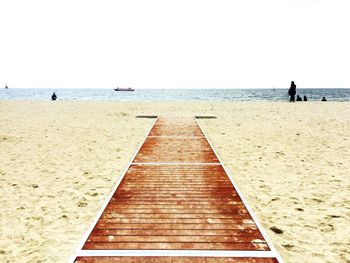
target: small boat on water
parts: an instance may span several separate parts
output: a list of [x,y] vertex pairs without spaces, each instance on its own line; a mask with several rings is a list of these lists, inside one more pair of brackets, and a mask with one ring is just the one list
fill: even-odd
[[134,89],[130,88],[132,87],[126,88],[119,88],[119,87],[113,90],[118,91],[134,91]]
[[5,88],[6,89],[8,89],[8,85],[6,83]]

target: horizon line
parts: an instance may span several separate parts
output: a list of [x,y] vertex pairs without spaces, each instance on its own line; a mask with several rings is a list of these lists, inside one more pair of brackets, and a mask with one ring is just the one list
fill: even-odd
[[[194,87],[192,88],[134,88],[132,89],[139,90],[243,90],[248,89],[246,90],[253,89],[267,89],[276,90],[285,89],[289,89],[289,87],[282,87],[284,88],[278,87],[267,88],[263,87],[239,88],[209,88],[202,88]],[[79,87],[68,87],[70,88],[64,87],[47,87],[43,88],[39,87],[38,88],[28,87],[9,87],[8,89],[4,88],[1,89],[7,89],[5,90],[13,89],[51,89],[49,90],[56,89],[60,90],[63,89],[78,89],[87,90],[94,89],[109,90],[113,90],[116,88],[104,88],[106,87],[99,88],[95,87],[97,88],[85,87],[87,88]],[[346,87],[331,87],[333,88],[327,87],[317,87],[319,88],[311,87],[300,87],[296,89],[350,89],[350,87],[344,88]]]

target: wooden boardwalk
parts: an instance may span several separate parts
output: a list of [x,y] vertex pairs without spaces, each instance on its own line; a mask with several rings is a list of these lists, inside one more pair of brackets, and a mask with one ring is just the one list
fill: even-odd
[[105,205],[86,235],[81,246],[72,258],[72,262],[270,262],[283,262],[270,242],[240,193],[212,148],[205,135],[193,117],[159,117],[152,128],[124,175],[117,184]]

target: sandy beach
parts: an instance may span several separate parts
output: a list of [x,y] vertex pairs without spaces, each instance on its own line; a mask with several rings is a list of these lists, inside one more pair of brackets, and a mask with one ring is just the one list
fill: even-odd
[[[350,137],[350,103],[332,102],[283,103],[277,102],[137,102],[0,101],[0,200],[1,204],[0,223],[0,262],[67,262],[119,177],[155,120],[134,118],[139,113],[207,113],[216,115],[218,119],[203,119],[199,121],[223,162],[231,171],[234,179],[285,262],[350,262]],[[271,230],[272,226],[281,229],[284,233],[278,234]]]

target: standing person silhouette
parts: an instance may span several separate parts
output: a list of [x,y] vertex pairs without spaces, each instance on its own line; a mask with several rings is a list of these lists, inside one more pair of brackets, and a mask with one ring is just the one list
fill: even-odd
[[51,97],[51,100],[54,101],[58,98],[57,97],[55,93],[56,92],[54,92]]
[[288,92],[288,93],[290,97],[290,102],[295,102],[296,88],[296,86],[293,80],[291,83],[291,86]]

